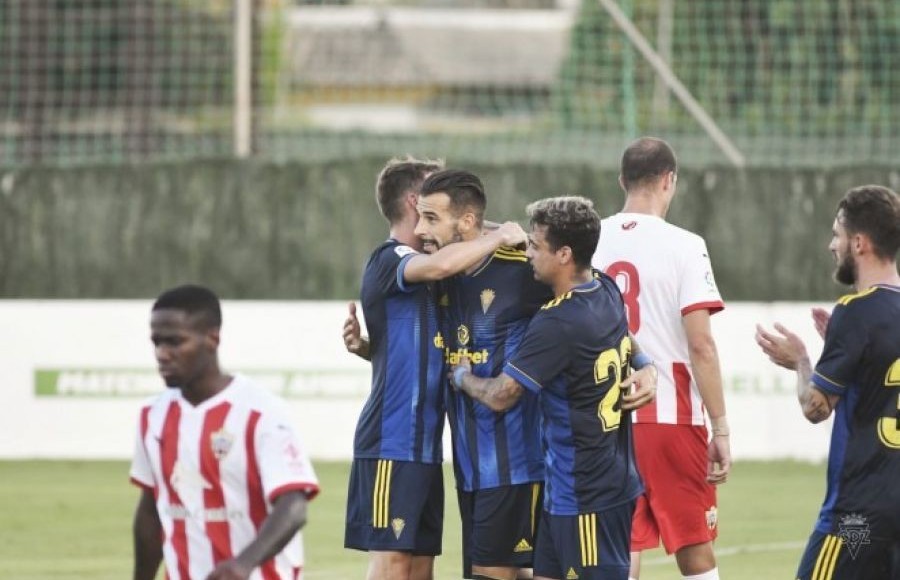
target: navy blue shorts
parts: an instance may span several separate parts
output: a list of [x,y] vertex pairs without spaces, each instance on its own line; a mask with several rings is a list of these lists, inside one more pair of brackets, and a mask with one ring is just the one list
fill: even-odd
[[463,554],[463,578],[471,578],[472,565],[528,568],[532,567],[536,533],[541,512],[543,483],[534,482],[524,484],[485,489],[469,492],[457,490],[462,526]]
[[344,547],[366,551],[391,551],[408,552],[418,556],[436,556],[441,554],[444,507],[443,475],[441,465],[377,459],[353,459],[348,492]]
[[797,573],[797,580],[864,580],[879,579],[894,580],[900,578],[900,538],[887,538],[879,537],[862,522],[850,522],[841,529],[838,525],[833,535],[815,531],[810,536]]
[[635,505],[634,500],[620,506],[604,511],[573,516],[552,515],[546,512],[542,513],[534,561],[534,575],[552,578],[577,578],[581,580],[627,580],[629,576],[630,556],[631,523]]

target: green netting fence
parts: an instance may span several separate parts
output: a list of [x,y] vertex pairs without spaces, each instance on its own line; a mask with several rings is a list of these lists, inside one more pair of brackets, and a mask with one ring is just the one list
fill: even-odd
[[[407,153],[444,157],[455,162],[567,162],[614,166],[623,145],[639,134],[661,135],[674,143],[685,165],[729,165],[721,146],[624,31],[599,0],[386,1],[296,2],[272,0],[4,0],[0,5],[0,166],[64,165],[226,158],[236,155],[236,125],[246,124],[251,155],[261,159],[335,160]],[[669,71],[750,166],[826,166],[867,163],[897,164],[900,132],[900,1],[888,0],[614,0]],[[248,68],[249,108],[235,106],[237,5],[243,1],[252,8]]]

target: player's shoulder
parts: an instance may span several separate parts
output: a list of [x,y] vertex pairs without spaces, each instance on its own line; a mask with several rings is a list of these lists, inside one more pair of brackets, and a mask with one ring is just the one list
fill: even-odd
[[140,405],[141,413],[148,412],[155,412],[163,409],[167,409],[172,402],[179,398],[180,394],[179,389],[167,387],[160,393],[147,397],[141,401]]
[[527,263],[527,259],[525,255],[525,251],[516,247],[510,246],[500,246],[493,254],[492,258],[499,263]]
[[601,240],[618,239],[625,243],[631,243],[634,237],[653,238],[654,247],[658,249],[665,248],[676,251],[686,247],[705,246],[705,241],[701,236],[691,231],[671,223],[660,217],[654,215],[633,213],[618,213],[601,221]]
[[272,408],[283,408],[286,404],[283,398],[270,390],[265,388],[255,380],[243,374],[235,374],[229,387],[229,399],[236,403],[260,410]]
[[369,264],[386,260],[395,260],[402,259],[408,255],[418,253],[418,251],[410,246],[400,242],[391,237],[375,248],[370,256]]
[[880,316],[884,310],[885,302],[900,303],[900,287],[885,285],[876,285],[861,291],[847,294],[839,298],[835,305],[834,313],[846,314],[854,318],[869,315]]

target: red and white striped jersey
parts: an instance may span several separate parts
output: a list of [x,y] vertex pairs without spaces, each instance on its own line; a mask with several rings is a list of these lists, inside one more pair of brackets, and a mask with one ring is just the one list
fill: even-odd
[[593,266],[614,278],[621,289],[627,309],[629,328],[643,349],[655,362],[659,371],[657,396],[654,402],[638,410],[634,415],[635,422],[704,425],[704,411],[701,398],[692,372],[686,335],[682,322],[682,316],[699,309],[707,309],[713,314],[725,308],[716,285],[705,241],[699,236],[673,225],[658,217],[644,214],[619,213],[602,221],[600,241],[592,262]]
[[[292,425],[283,402],[274,395],[256,386],[244,377],[235,376],[230,385],[215,396],[194,407],[183,398],[179,389],[170,388],[142,408],[131,472],[131,482],[153,491],[164,534],[163,552],[168,579],[206,578],[218,562],[234,557],[254,539],[275,498],[286,491],[301,490],[311,499],[319,491],[318,482],[308,457]],[[302,538],[299,532],[278,555],[254,571],[250,578],[260,580],[299,578],[302,565]]]

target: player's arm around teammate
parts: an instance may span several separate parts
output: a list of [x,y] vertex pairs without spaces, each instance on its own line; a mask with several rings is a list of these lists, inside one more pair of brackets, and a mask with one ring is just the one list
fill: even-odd
[[[518,223],[507,222],[499,225],[482,236],[470,241],[451,244],[444,247],[432,254],[417,254],[410,258],[403,271],[404,282],[411,284],[415,283],[435,281],[449,277],[467,269],[501,246],[515,246],[525,242],[527,235]],[[342,336],[347,351],[366,360],[370,360],[370,343],[367,336],[362,336],[355,303],[351,302],[348,306],[348,315],[343,325]]]

